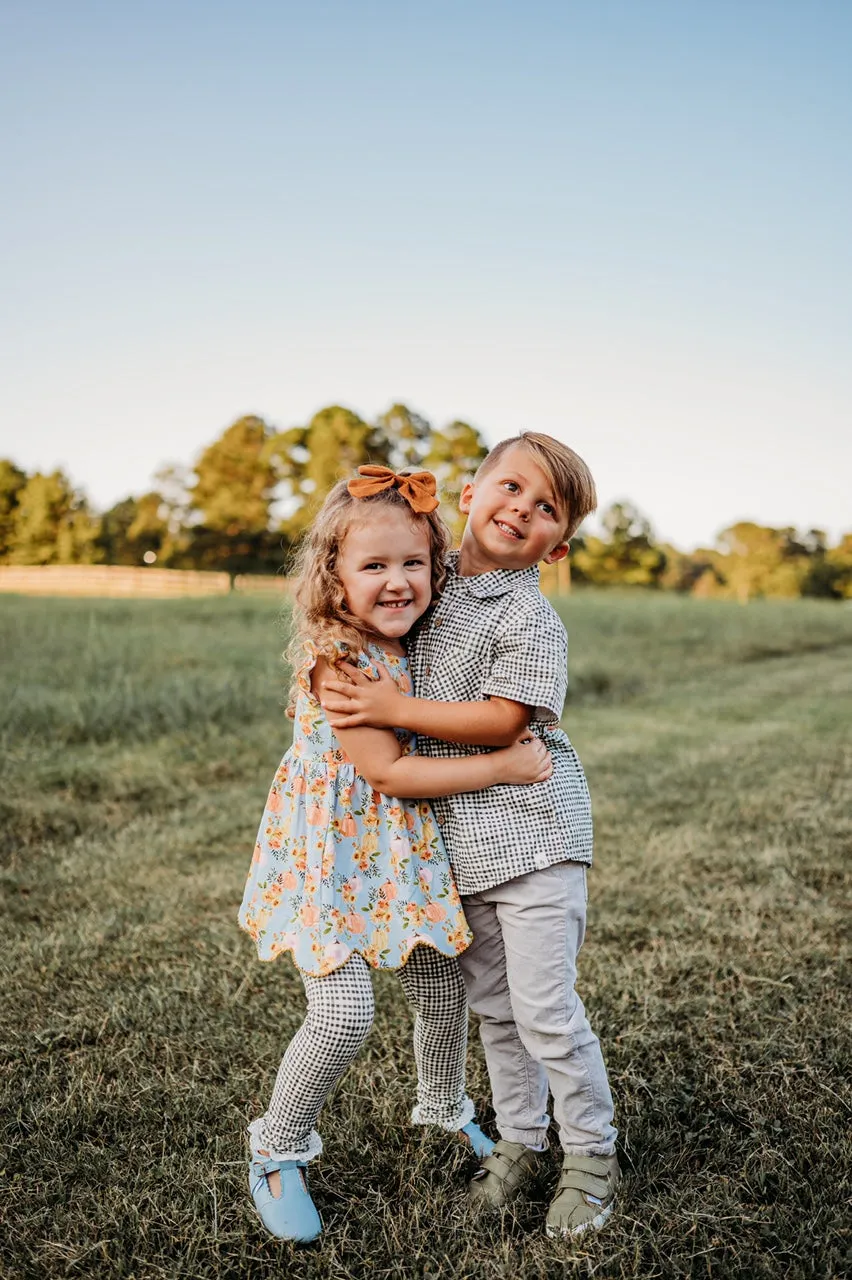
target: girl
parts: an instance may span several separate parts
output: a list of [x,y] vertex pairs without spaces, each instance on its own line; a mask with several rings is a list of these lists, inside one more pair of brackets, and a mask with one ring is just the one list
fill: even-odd
[[536,739],[470,758],[420,759],[408,732],[359,728],[333,732],[319,701],[325,683],[347,657],[373,676],[383,663],[403,693],[411,692],[402,640],[440,592],[450,535],[436,511],[435,480],[428,472],[401,476],[383,468],[360,468],[360,479],[339,483],[328,496],[300,551],[294,600],[295,737],[275,776],[259,831],[239,919],[255,941],[262,961],[287,952],[301,971],[308,999],[307,1015],[283,1057],[267,1113],[251,1124],[250,1186],[256,1208],[270,1233],[282,1239],[311,1240],[322,1230],[303,1169],[323,1149],[315,1125],[325,1099],[359,1051],[373,1020],[370,968],[394,969],[415,1014],[414,1050],[419,1084],[412,1122],[460,1132],[479,1154],[487,1154],[491,1144],[475,1123],[473,1105],[465,1092],[467,1006],[456,958],[471,942],[441,839],[426,798],[503,783],[534,783],[550,776],[550,757]]

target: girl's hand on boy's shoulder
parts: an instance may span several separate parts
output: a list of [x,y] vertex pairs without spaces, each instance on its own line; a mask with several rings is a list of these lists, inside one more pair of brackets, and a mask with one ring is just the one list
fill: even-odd
[[341,664],[339,669],[346,679],[330,679],[323,682],[321,702],[332,728],[343,729],[367,726],[377,728],[393,727],[399,723],[398,706],[403,697],[387,669],[381,664],[377,666],[378,678],[371,678],[361,669],[348,664]]

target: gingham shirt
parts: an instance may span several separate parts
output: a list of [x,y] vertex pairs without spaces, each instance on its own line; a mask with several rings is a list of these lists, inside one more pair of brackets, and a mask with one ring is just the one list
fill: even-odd
[[[564,861],[592,862],[592,823],[588,788],[581,764],[566,734],[558,727],[567,688],[567,638],[561,620],[540,592],[538,569],[498,570],[463,578],[456,573],[457,552],[449,557],[447,582],[442,597],[416,631],[408,652],[417,697],[447,701],[477,701],[497,695],[532,707],[532,731],[545,742],[553,758],[553,775],[549,781],[528,786],[500,785],[431,801],[440,825],[460,894],[471,895],[526,873]],[[488,748],[462,745],[418,735],[417,751],[424,756],[437,757],[484,753]]]

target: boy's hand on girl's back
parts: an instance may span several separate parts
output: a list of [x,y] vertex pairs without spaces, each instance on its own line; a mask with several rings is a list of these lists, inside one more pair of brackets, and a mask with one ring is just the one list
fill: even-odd
[[337,729],[346,729],[359,727],[392,728],[400,725],[400,704],[405,703],[405,697],[398,689],[391,675],[383,665],[378,666],[378,679],[371,678],[361,669],[345,662],[338,667],[345,679],[323,681],[321,701],[331,727]]
[[491,758],[497,767],[495,782],[505,784],[529,784],[546,781],[551,777],[553,769],[552,756],[539,738],[533,736],[527,728],[512,746],[493,752]]

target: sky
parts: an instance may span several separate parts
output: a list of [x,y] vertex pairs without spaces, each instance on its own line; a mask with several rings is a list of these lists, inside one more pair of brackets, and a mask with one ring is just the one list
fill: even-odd
[[282,430],[337,402],[371,418],[400,400],[439,426],[457,417],[474,424],[489,444],[523,429],[543,430],[572,445],[593,468],[602,505],[628,498],[650,519],[657,535],[684,547],[706,545],[738,518],[838,532],[852,527],[852,76],[852,6],[845,0],[487,0],[312,0],[149,0],[131,5],[85,0],[4,0],[0,8],[0,163],[6,194],[0,206],[0,452],[30,472],[62,466],[98,509],[147,488],[163,463],[190,464],[236,417],[253,412]]

